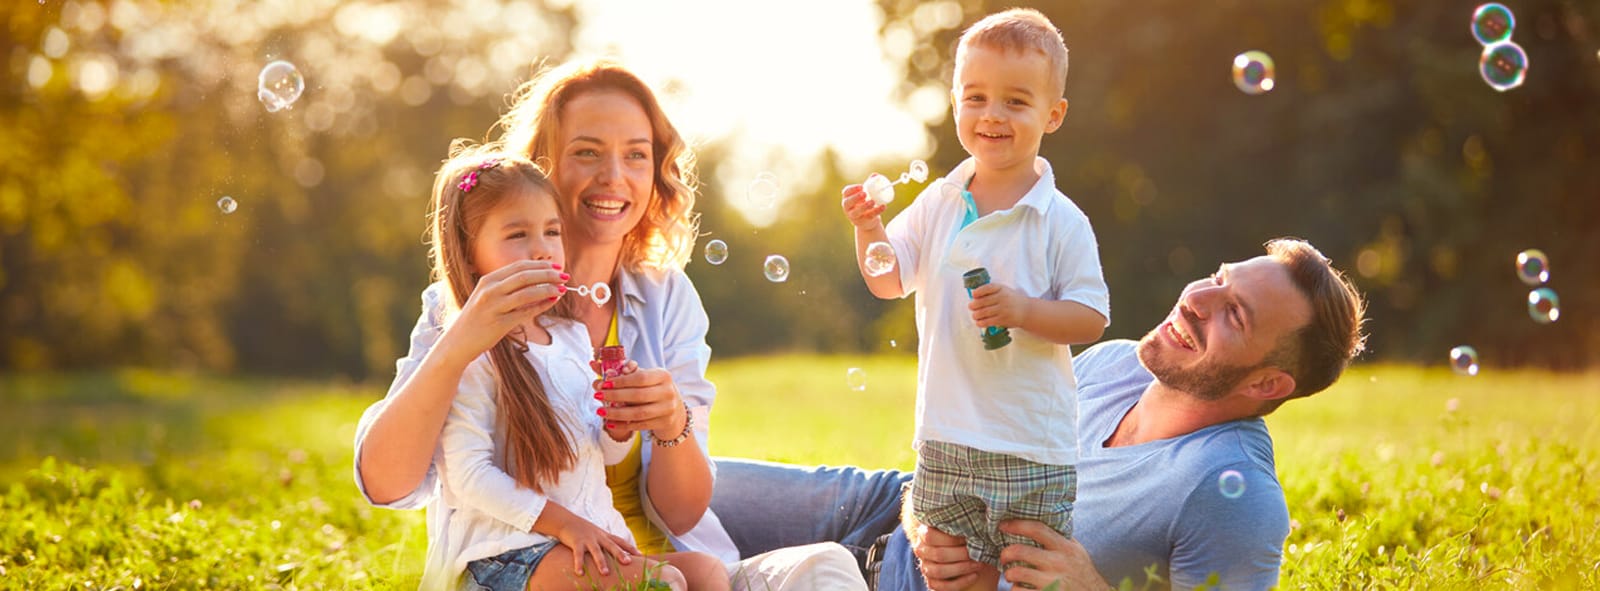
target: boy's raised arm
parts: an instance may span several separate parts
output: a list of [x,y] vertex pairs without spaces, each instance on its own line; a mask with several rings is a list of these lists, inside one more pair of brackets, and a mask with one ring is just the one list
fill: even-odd
[[898,271],[874,276],[866,270],[867,247],[875,242],[888,242],[888,236],[880,217],[886,206],[877,203],[867,197],[865,190],[860,184],[852,184],[843,189],[842,208],[855,229],[855,249],[858,268],[870,292],[879,299],[893,299],[902,297],[905,293]]

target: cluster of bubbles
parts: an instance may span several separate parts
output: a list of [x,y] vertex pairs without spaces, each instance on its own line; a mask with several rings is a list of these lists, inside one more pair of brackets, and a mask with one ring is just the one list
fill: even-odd
[[610,300],[612,296],[612,290],[608,283],[604,282],[598,282],[591,285],[586,285],[568,286],[570,290],[582,297],[588,297],[597,306],[602,306]]
[[1473,36],[1484,48],[1480,56],[1479,68],[1481,76],[1490,87],[1502,92],[1520,86],[1525,79],[1528,59],[1524,50],[1511,39],[1516,22],[1513,12],[1505,5],[1495,2],[1479,5],[1473,15],[1471,29]]
[[846,371],[846,378],[847,386],[852,390],[858,392],[865,391],[867,384],[867,378],[866,373],[862,368],[852,367]]
[[[1548,256],[1539,249],[1527,249],[1518,253],[1515,259],[1515,269],[1518,279],[1532,288],[1528,293],[1526,300],[1528,313],[1531,319],[1540,324],[1549,324],[1558,320],[1561,314],[1559,297],[1555,291],[1544,285],[1550,280],[1550,262]],[[1458,346],[1450,350],[1450,363],[1453,370],[1459,375],[1474,376],[1479,372],[1479,359],[1476,350],[1469,346]]]
[[1541,324],[1548,324],[1556,321],[1560,315],[1559,297],[1553,289],[1543,286],[1550,279],[1550,264],[1547,256],[1539,249],[1528,249],[1518,254],[1516,260],[1516,268],[1519,279],[1532,288],[1527,297],[1528,311],[1533,320]]
[[[269,112],[275,112],[289,108],[299,99],[305,88],[304,78],[293,64],[286,61],[279,60],[268,63],[258,74],[258,98]],[[215,204],[223,215],[234,213],[239,205],[231,196],[223,196]]]
[[258,77],[258,99],[270,113],[290,108],[300,97],[305,87],[304,79],[296,67],[290,62],[279,60],[267,64],[261,71]]
[[1250,95],[1259,95],[1271,91],[1275,86],[1275,66],[1271,57],[1263,51],[1251,50],[1236,55],[1232,64],[1232,75],[1235,85],[1243,92]]
[[[887,204],[894,199],[894,185],[910,182],[925,182],[929,176],[929,168],[925,161],[913,160],[906,171],[893,181],[882,175],[873,172],[863,184],[869,198],[880,204]],[[769,209],[774,205],[780,190],[780,185],[776,176],[768,171],[756,175],[746,187],[746,197],[751,206],[757,209]],[[893,249],[888,243],[879,241],[868,244],[863,265],[868,276],[880,276],[895,270],[897,259]],[[787,281],[790,273],[790,264],[786,257],[776,254],[767,256],[763,264],[763,274],[769,282],[779,283]],[[713,239],[704,246],[704,259],[712,265],[722,265],[729,257],[729,247],[723,240]]]

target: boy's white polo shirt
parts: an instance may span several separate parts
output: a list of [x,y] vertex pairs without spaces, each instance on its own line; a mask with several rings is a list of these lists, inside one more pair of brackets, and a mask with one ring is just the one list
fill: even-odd
[[1097,311],[1109,321],[1109,301],[1093,232],[1085,213],[1056,188],[1052,168],[1042,157],[1034,161],[1039,180],[1011,209],[992,212],[961,229],[966,206],[958,191],[944,192],[939,185],[948,182],[964,188],[974,173],[975,161],[969,158],[942,180],[929,185],[914,202],[888,224],[887,234],[897,256],[901,283],[906,294],[914,293],[919,355],[915,442],[945,441],[1052,465],[1076,463],[1076,389],[1069,346],[1055,344],[1017,328],[1009,330],[1014,342],[994,351],[984,350],[980,331],[967,307],[970,299],[961,279],[964,271],[985,266],[993,282],[1009,286],[1031,297],[1076,302]]

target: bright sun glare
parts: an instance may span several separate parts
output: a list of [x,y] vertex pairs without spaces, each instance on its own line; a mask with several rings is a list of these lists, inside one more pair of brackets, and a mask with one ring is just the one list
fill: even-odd
[[904,64],[890,63],[879,43],[882,12],[871,0],[826,0],[815,2],[750,2],[742,0],[692,0],[669,2],[632,0],[578,4],[582,25],[575,38],[578,53],[614,55],[656,87],[677,126],[694,141],[727,140],[731,159],[719,161],[720,173],[708,189],[737,205],[756,223],[770,223],[774,210],[754,211],[743,207],[745,186],[760,172],[773,172],[781,184],[778,200],[818,187],[807,171],[816,166],[822,150],[832,145],[848,174],[866,175],[872,162],[898,158],[924,158],[930,146],[924,124],[943,117],[949,105],[904,107],[891,96],[905,76]]

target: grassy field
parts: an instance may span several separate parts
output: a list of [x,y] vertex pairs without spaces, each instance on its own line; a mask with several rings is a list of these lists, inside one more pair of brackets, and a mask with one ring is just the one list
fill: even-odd
[[[351,480],[350,457],[354,422],[383,387],[214,379],[128,371],[87,376],[0,376],[0,516],[0,589],[415,588],[425,543],[420,514],[372,509],[361,502]],[[1269,419],[1294,526],[1285,557],[1283,588],[1598,588],[1600,580],[1600,374],[1485,373],[1473,378],[1407,367],[1357,367],[1341,384],[1309,401],[1291,404]],[[898,355],[863,358],[797,356],[717,362],[712,375],[723,393],[713,420],[713,453],[789,461],[908,468],[915,358]],[[856,392],[845,384],[849,366],[866,370],[867,388]]]

